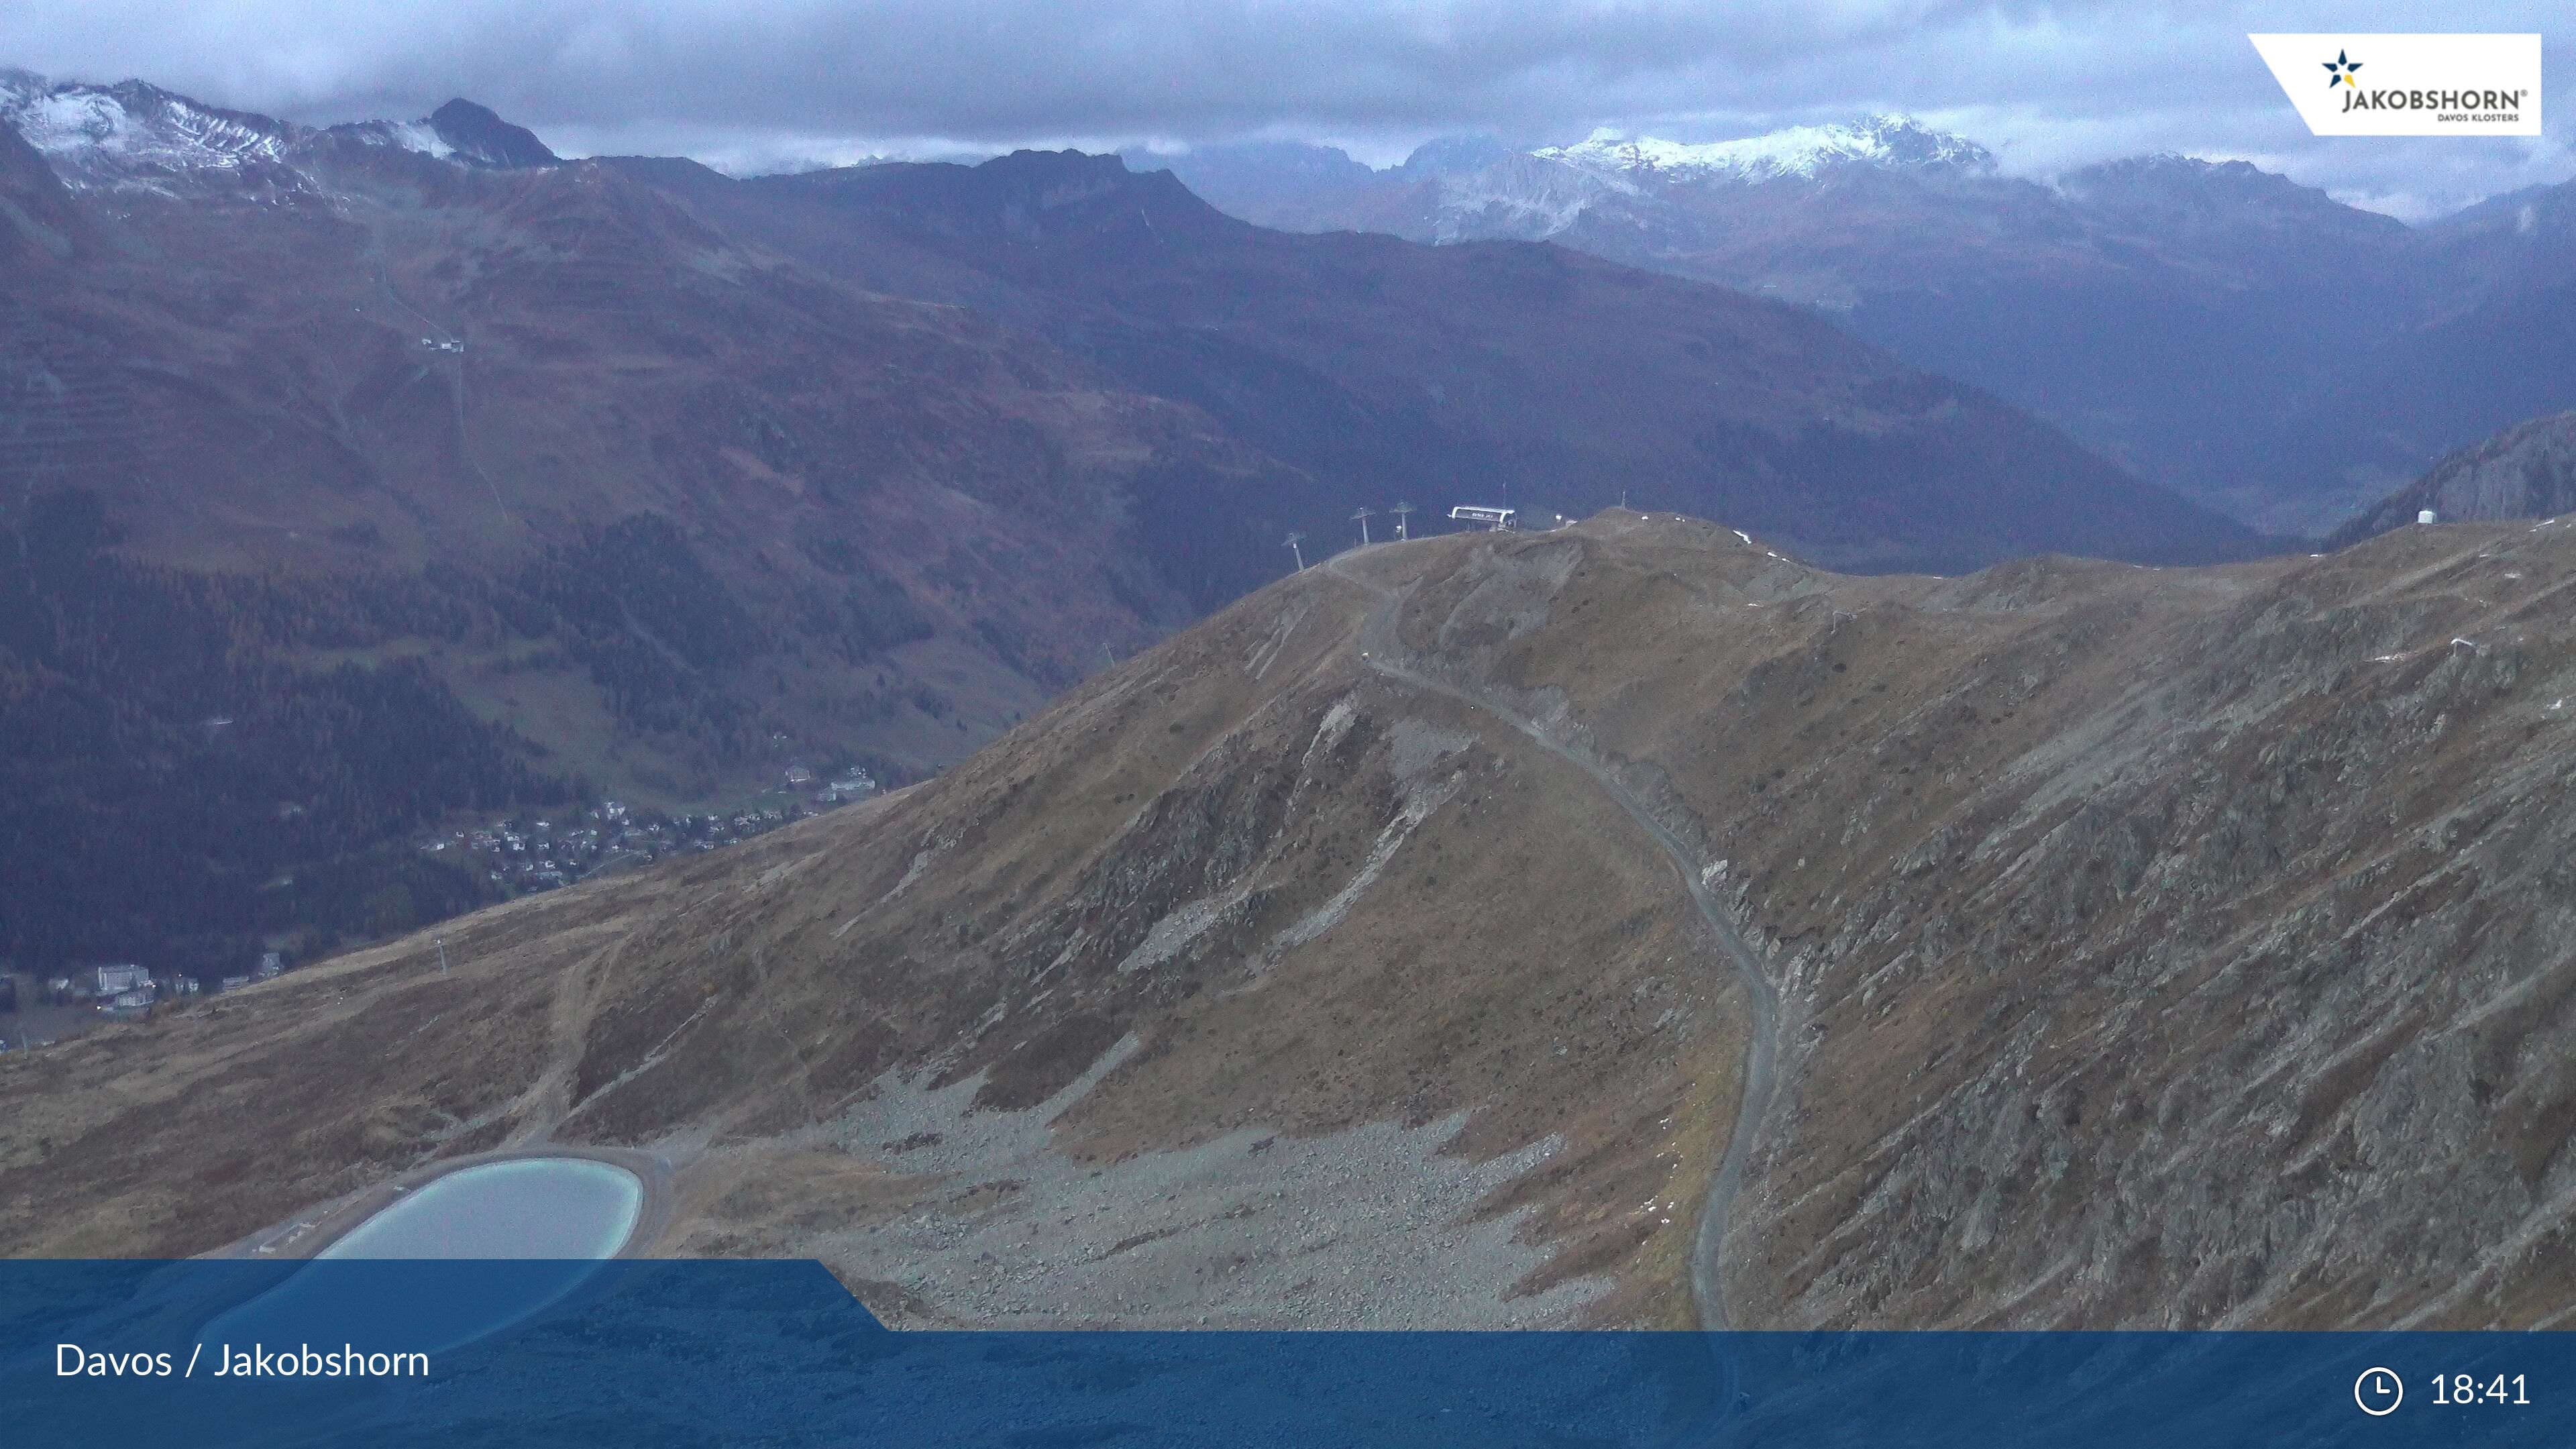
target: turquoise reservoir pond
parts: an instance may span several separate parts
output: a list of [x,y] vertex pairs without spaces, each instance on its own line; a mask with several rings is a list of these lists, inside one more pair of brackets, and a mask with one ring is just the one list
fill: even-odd
[[635,1174],[607,1163],[575,1158],[532,1158],[485,1164],[445,1174],[382,1209],[319,1253],[321,1259],[601,1259],[616,1256],[633,1230],[642,1205],[642,1184]]
[[238,1346],[346,1342],[370,1349],[438,1353],[479,1340],[535,1316],[574,1292],[624,1247],[639,1218],[644,1188],[635,1174],[610,1164],[578,1158],[530,1158],[479,1165],[445,1174],[381,1209],[260,1296],[218,1317],[202,1332],[205,1342]]

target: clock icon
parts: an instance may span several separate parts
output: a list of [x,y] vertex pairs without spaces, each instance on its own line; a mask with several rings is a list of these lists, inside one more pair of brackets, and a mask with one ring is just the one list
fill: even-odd
[[2385,1416],[2395,1411],[2403,1400],[2403,1384],[2397,1373],[2385,1367],[2373,1367],[2360,1374],[2354,1385],[2354,1399],[2363,1413],[2375,1417]]

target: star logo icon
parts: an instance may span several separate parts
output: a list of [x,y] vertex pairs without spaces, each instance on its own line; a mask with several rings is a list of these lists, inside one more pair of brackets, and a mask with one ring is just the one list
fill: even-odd
[[2339,50],[2337,61],[2324,63],[2324,67],[2329,73],[2329,89],[2339,84],[2358,89],[2354,74],[2362,67],[2362,63],[2349,61],[2347,53]]

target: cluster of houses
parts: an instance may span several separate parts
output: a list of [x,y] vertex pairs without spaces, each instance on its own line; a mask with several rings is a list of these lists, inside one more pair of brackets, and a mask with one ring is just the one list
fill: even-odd
[[[130,1019],[146,1014],[156,1002],[198,995],[204,989],[199,978],[176,974],[157,979],[145,965],[128,962],[93,966],[71,975],[52,978],[45,983],[45,995],[52,1004],[89,1005],[111,1019]],[[220,994],[276,977],[283,969],[282,953],[268,950],[253,971],[220,978],[215,988]]]
[[789,765],[772,793],[787,796],[782,803],[730,812],[665,814],[636,810],[610,799],[565,822],[514,818],[425,840],[419,848],[433,856],[454,852],[470,858],[492,883],[520,892],[551,890],[607,870],[645,865],[678,854],[708,851],[879,792],[878,783],[864,770],[854,768],[827,782],[803,765]]
[[[610,799],[565,822],[511,819],[430,839],[420,846],[427,853],[469,855],[490,880],[516,892],[548,890],[618,866],[647,864],[677,854],[708,851],[879,793],[879,785],[865,770],[853,768],[827,781],[803,765],[788,765],[768,794],[785,797],[780,802],[731,812],[663,814],[636,810]],[[207,988],[198,977],[175,974],[159,977],[139,962],[97,965],[43,981],[39,995],[46,1006],[89,1006],[109,1020],[143,1017],[159,1002],[200,995]],[[253,970],[218,978],[212,989],[217,995],[273,978],[284,970],[282,952],[266,951]],[[0,1010],[16,1008],[14,983],[0,975],[9,997]]]

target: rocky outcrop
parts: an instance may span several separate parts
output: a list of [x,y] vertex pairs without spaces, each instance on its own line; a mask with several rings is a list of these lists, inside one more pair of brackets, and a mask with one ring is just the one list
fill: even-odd
[[475,166],[504,170],[538,168],[561,164],[561,159],[526,128],[507,122],[487,107],[458,97],[437,108],[425,121],[456,156]]

